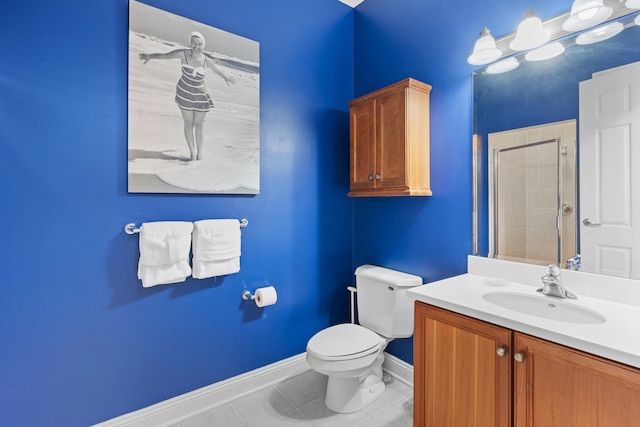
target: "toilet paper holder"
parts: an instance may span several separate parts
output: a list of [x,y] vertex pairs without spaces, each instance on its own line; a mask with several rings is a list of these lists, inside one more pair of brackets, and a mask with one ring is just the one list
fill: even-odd
[[274,286],[268,286],[266,287],[258,288],[253,295],[249,290],[245,290],[241,295],[243,300],[247,301],[251,300],[254,301],[257,306],[261,308],[267,306],[274,305],[277,301],[277,292]]
[[252,293],[248,290],[247,290],[242,293],[242,299],[246,301],[250,300],[254,300],[258,297],[254,294],[250,294]]

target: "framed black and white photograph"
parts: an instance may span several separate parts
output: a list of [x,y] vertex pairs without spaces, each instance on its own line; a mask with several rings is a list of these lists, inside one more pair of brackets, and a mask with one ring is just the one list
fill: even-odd
[[132,193],[197,193],[220,194],[258,194],[260,190],[260,87],[259,43],[249,39],[131,0],[129,11],[128,149],[128,191]]

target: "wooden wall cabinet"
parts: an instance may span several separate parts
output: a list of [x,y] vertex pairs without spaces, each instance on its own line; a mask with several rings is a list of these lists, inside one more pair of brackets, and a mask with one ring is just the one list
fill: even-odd
[[350,196],[432,196],[430,186],[429,149],[429,97],[431,86],[413,79],[409,78],[349,102],[350,112]]
[[640,370],[635,368],[553,343],[422,303],[416,302],[414,344],[414,427],[500,426],[531,427],[537,426],[588,427],[605,426],[628,427],[637,426],[640,419]]

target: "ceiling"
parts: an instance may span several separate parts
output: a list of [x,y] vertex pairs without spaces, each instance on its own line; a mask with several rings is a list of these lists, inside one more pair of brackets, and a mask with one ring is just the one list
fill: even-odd
[[341,2],[345,4],[354,8],[358,5],[364,1],[365,0],[338,0]]

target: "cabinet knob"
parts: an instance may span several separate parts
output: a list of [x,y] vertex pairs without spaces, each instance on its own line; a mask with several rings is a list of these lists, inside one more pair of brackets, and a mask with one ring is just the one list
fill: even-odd
[[375,178],[376,180],[380,180],[381,178],[381,174],[377,173],[376,175],[375,173]]
[[523,353],[518,352],[516,353],[515,353],[513,357],[516,362],[521,363],[525,360],[525,357]]
[[506,356],[507,352],[507,349],[504,347],[500,347],[496,349],[496,353],[499,357],[503,357]]
[[372,175],[368,175],[368,180],[370,181],[374,179],[374,176]]

